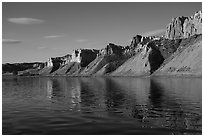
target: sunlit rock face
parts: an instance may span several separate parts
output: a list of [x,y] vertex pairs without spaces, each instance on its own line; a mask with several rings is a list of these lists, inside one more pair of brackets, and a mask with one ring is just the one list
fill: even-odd
[[80,63],[82,67],[83,67],[87,66],[90,62],[94,60],[99,52],[98,50],[92,49],[77,49],[73,51],[72,54],[71,61],[69,62],[76,62]]
[[[162,67],[166,68],[161,70],[162,73],[168,71],[166,72],[170,73],[174,72],[175,74],[179,73],[183,74],[183,72],[188,73],[197,74],[201,74],[202,63],[201,62],[202,28],[202,12],[200,11],[194,14],[193,16],[189,17],[180,16],[172,19],[171,23],[167,27],[166,34],[160,37],[156,36],[147,36],[137,35],[133,37],[131,43],[125,47],[111,43],[110,43],[103,48],[99,50],[91,49],[78,49],[74,50],[70,56],[69,54],[61,57],[49,58],[47,62],[43,63],[29,63],[3,64],[3,73],[9,73],[18,74],[18,71],[22,71],[23,75],[35,74],[44,75],[56,75],[79,76],[104,75],[129,76],[150,75],[156,72]],[[186,52],[185,48],[190,48]],[[168,64],[168,68],[164,67]],[[190,46],[192,45],[196,47]],[[27,69],[27,71],[23,71]]]
[[187,38],[193,35],[198,34],[202,34],[202,11],[199,11],[190,17],[186,17],[182,16],[171,19],[173,20],[168,24],[166,32],[166,38],[170,39],[174,39]]
[[182,39],[179,46],[175,52],[167,59],[164,62],[161,66],[155,73],[155,75],[185,75],[202,76],[202,36],[201,34],[199,35],[194,35],[186,39]]
[[137,36],[133,37],[131,42],[130,47],[138,48],[138,46],[143,45],[147,45],[150,41],[154,40],[158,40],[163,37],[150,36],[146,36],[136,35]]
[[61,58],[59,57],[55,57],[57,58],[49,58],[47,62],[46,63],[46,67],[48,67],[59,66],[62,62]]
[[137,36],[133,37],[130,45],[132,47],[137,47],[140,42],[143,41],[144,37],[140,35],[135,35]]
[[40,63],[37,63],[33,65],[33,68],[41,69],[44,68],[44,63],[38,64]]
[[70,56],[69,54],[61,57],[50,58],[47,60],[48,61],[44,63],[44,67],[39,71],[39,75],[47,75],[51,74],[57,70],[61,67],[62,67],[66,64],[68,64],[71,60],[71,54]]
[[158,40],[162,37],[149,36],[145,36],[137,35],[134,37],[133,36],[130,46],[125,47],[124,55],[125,54],[130,56],[130,57],[136,54],[141,51],[144,47],[145,46],[150,42],[154,40]]
[[192,16],[186,19],[184,23],[184,38],[187,38],[195,34],[202,34],[202,11],[199,11],[197,12]]
[[123,51],[124,51],[124,47],[118,45],[112,44],[114,43],[109,43],[105,48],[101,49],[98,55],[98,56],[103,55],[110,55],[114,54],[118,55],[122,55]]
[[97,55],[97,57],[89,64],[85,67],[81,73],[81,75],[104,75],[109,74],[117,68],[123,63],[124,63],[127,58],[124,54],[127,49],[125,47],[111,43],[109,43],[105,48],[101,49]]
[[120,66],[114,71],[111,74],[111,75],[116,76],[136,76],[145,75],[149,75],[152,73],[163,63],[164,59],[160,51],[158,46],[153,42],[150,42],[141,47],[140,51],[136,52],[135,55],[128,59],[125,63]]
[[66,55],[62,57],[49,58],[47,62],[45,63],[45,67],[49,67],[58,66],[58,67],[66,64],[70,62],[71,62],[71,55],[67,54],[69,55]]
[[61,66],[67,64],[71,62],[72,57],[73,56],[68,54],[62,57],[61,58],[62,61]]

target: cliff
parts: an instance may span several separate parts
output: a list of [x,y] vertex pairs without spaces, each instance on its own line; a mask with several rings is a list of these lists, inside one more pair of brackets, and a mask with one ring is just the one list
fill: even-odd
[[202,11],[199,11],[190,17],[186,17],[182,16],[171,19],[173,20],[168,24],[166,32],[166,38],[171,39],[187,38],[196,34],[202,34]]
[[133,76],[148,75],[150,74],[158,68],[163,61],[164,59],[160,52],[158,47],[152,42],[151,42],[146,45],[145,45],[137,52],[135,56],[134,56],[129,59],[112,73],[111,75],[116,76]]
[[[22,74],[23,72],[23,71],[31,69],[38,70],[42,69],[44,67],[44,63],[40,62],[34,62],[32,63],[19,63],[9,64],[11,63],[2,64],[2,73],[5,74],[9,74],[9,73],[11,74],[18,75],[18,73]],[[25,72],[30,74],[27,75],[31,74],[28,72],[30,71]]]
[[87,66],[90,62],[94,60],[99,52],[98,50],[92,49],[77,49],[73,51],[72,56],[71,62],[76,62],[80,63],[82,67],[83,67]]
[[47,62],[46,61],[44,66],[46,66],[41,70],[39,71],[39,75],[48,75],[54,72],[59,69],[59,68],[63,66],[71,61],[71,55],[67,54],[69,55],[62,56],[64,57],[49,58]]
[[202,35],[195,35],[185,39],[183,39],[179,47],[174,54],[171,55],[153,75],[178,75],[197,76],[201,76],[202,74]]
[[64,64],[59,67],[56,71],[52,72],[51,71],[52,75],[76,75],[85,67],[92,61],[94,60],[99,52],[99,50],[91,49],[76,49],[74,50],[73,50],[72,54],[69,58],[69,61],[68,61]]
[[95,59],[89,64],[88,64],[80,74],[84,76],[91,75],[103,75],[109,73],[113,71],[125,61],[127,57],[125,55],[125,48],[121,46],[113,44],[114,43],[109,43],[106,47],[106,48],[100,50],[100,51]]
[[200,11],[190,17],[186,17],[182,16],[171,19],[173,20],[167,25],[166,35],[161,37],[151,36],[147,36],[137,35],[132,38],[130,45],[126,46],[122,46],[110,43],[104,48],[99,50],[91,49],[77,49],[73,50],[72,55],[68,54],[64,56],[60,57],[50,58],[44,63],[16,64],[3,64],[3,73],[12,73],[20,75],[48,75],[56,76],[54,75],[77,76],[102,76],[106,75],[113,76],[129,76],[164,75],[191,75],[202,76],[202,12]]

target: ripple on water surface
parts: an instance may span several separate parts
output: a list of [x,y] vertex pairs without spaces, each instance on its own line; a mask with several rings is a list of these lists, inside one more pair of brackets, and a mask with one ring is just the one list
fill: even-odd
[[201,134],[202,128],[202,110],[201,106],[202,102],[202,78],[133,78],[129,77],[119,78],[77,78],[55,77],[3,77],[2,84],[2,107],[3,105],[2,126],[3,134],[100,134],[185,134]]

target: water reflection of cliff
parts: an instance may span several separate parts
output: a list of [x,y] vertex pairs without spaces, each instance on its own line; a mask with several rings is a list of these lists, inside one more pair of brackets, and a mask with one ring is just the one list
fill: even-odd
[[193,78],[170,78],[166,79],[162,78],[153,78],[152,80],[151,78],[150,95],[150,101],[152,105],[151,109],[152,111],[157,113],[162,117],[160,123],[158,120],[158,124],[162,124],[165,123],[165,127],[169,127],[173,129],[184,129],[201,130],[201,114],[201,94],[202,92],[201,87],[202,89],[201,83],[201,79]]
[[[82,111],[82,113],[87,112],[100,112],[100,114],[113,116],[115,112],[116,113],[126,117],[130,117],[143,123],[148,123],[149,126],[157,127],[161,127],[175,129],[192,129],[201,130],[201,109],[196,109],[194,105],[197,103],[196,105],[201,107],[201,89],[200,80],[190,79],[168,79],[146,78],[67,78],[59,78],[47,79],[46,88],[48,98],[55,102],[62,102],[66,105],[73,110]],[[197,85],[197,88],[193,87],[193,85]]]
[[[196,91],[192,89],[194,84],[198,85],[198,88],[203,86],[198,84],[201,80],[189,79],[173,79],[163,80],[154,78],[148,79],[122,78],[111,78],[106,80],[106,92],[105,97],[107,110],[114,110],[122,112],[124,115],[133,117],[144,122],[153,124],[153,126],[176,129],[191,129],[200,130],[202,126],[198,126],[201,124],[201,108],[199,112],[192,106],[196,101],[199,105],[199,101],[201,104],[201,95],[200,97],[197,95],[201,94],[201,89],[196,89]],[[195,109],[194,112],[196,113],[191,113],[192,109]],[[192,82],[197,82],[193,84]]]
[[81,85],[78,79],[72,79],[68,78],[68,79],[64,77],[60,77],[62,78],[46,78],[46,87],[45,85],[46,91],[46,97],[53,103],[63,103],[62,107],[63,106],[66,104],[68,109],[73,110],[75,110],[80,111],[81,93]]

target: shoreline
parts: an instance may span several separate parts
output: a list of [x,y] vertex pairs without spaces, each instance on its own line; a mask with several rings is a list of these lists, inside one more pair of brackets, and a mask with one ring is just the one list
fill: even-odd
[[156,74],[150,75],[136,75],[132,76],[128,75],[121,76],[105,75],[95,75],[85,76],[81,75],[81,76],[80,75],[76,76],[66,75],[53,75],[55,76],[49,75],[41,75],[27,76],[11,75],[6,75],[2,74],[2,78],[3,76],[18,77],[72,77],[72,78],[76,77],[80,78],[78,77],[85,77],[93,78],[97,77],[108,78],[122,78],[126,77],[137,78],[202,78],[202,75],[188,74],[172,74],[170,75],[166,74],[154,75]]

